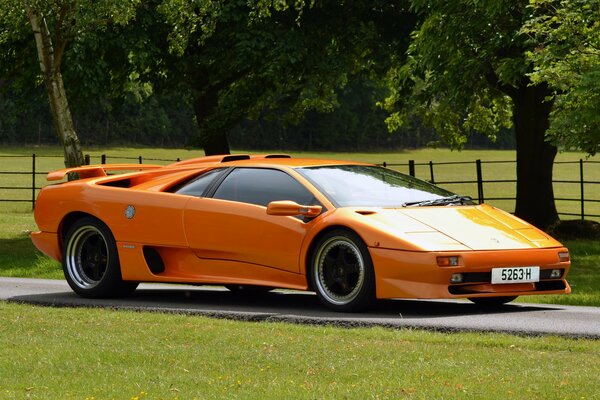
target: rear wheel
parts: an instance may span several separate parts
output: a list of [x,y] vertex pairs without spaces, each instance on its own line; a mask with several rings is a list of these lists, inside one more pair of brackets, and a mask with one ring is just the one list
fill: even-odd
[[490,307],[499,306],[510,302],[516,299],[519,296],[502,296],[500,297],[485,297],[469,298],[470,301],[478,305],[483,306]]
[[69,229],[65,237],[63,248],[63,271],[66,279],[72,289],[80,296],[90,298],[118,297],[127,295],[134,291],[138,284],[134,282],[124,282],[121,277],[121,272],[115,239],[110,230],[103,222],[91,217],[85,217],[75,222]]
[[367,308],[375,301],[375,281],[372,261],[366,245],[354,232],[343,230],[336,230],[328,233],[319,240],[312,255],[311,266],[311,276],[313,287],[322,303],[332,310],[344,312],[358,311]]

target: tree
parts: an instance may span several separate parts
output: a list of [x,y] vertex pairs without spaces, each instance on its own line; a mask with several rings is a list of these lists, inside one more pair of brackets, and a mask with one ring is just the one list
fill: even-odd
[[[41,75],[48,97],[57,136],[64,149],[66,167],[83,165],[83,156],[71,114],[63,80],[62,71],[63,62],[69,45],[87,34],[104,29],[109,23],[125,23],[131,18],[139,0],[107,0],[98,2],[91,0],[4,0],[0,5],[0,21],[11,30],[20,33],[24,21],[28,20],[34,36]],[[0,42],[5,44],[12,37],[7,34],[0,37]]]
[[[292,8],[283,2],[233,0],[208,1],[163,0],[159,3],[147,2],[140,9],[137,19],[152,25],[143,41],[148,44],[142,52],[143,57],[133,57],[137,72],[142,80],[146,79],[152,82],[156,90],[174,90],[191,97],[201,134],[200,143],[206,154],[220,154],[230,152],[226,132],[245,118],[272,113],[288,121],[296,122],[308,110],[328,111],[337,105],[336,89],[345,85],[350,77],[358,72],[376,68],[372,55],[380,56],[384,52],[373,52],[383,35],[394,37],[400,33],[406,48],[408,36],[407,11],[397,5],[391,7],[384,1],[353,2],[352,6],[333,1],[326,1],[311,5],[296,2]],[[124,31],[123,37],[135,37],[140,34],[136,26],[128,26]],[[375,22],[384,19],[390,19],[386,25]],[[390,31],[377,31],[383,26]]]
[[525,24],[542,11],[530,6],[527,0],[434,0],[412,0],[413,10],[421,16],[421,23],[413,33],[408,61],[399,63],[389,71],[389,79],[392,93],[386,100],[385,106],[393,112],[387,121],[391,129],[400,126],[416,116],[432,126],[453,146],[460,147],[471,130],[493,135],[500,127],[514,124],[517,152],[517,197],[515,214],[543,229],[550,227],[558,221],[552,185],[552,169],[557,147],[548,141],[546,135],[553,106],[552,90],[547,80],[533,78],[535,64],[529,55],[539,47],[540,41],[522,32]]
[[545,0],[532,0],[529,7],[533,17],[526,22],[522,30],[537,46],[531,51],[527,52],[527,57],[536,66],[530,76],[532,81],[537,84],[546,84],[550,87],[554,106],[550,114],[550,127],[547,134],[552,140],[569,148],[579,148],[593,155],[597,152],[600,143],[600,0],[571,0],[567,1]]

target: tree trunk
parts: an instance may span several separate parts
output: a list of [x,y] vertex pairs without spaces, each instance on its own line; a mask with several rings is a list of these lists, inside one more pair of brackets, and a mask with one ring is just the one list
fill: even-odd
[[83,165],[84,161],[82,152],[79,140],[76,134],[65,91],[60,67],[65,44],[61,42],[61,46],[59,46],[56,54],[48,27],[44,17],[37,10],[27,7],[27,14],[31,24],[35,39],[41,71],[43,76],[44,83],[48,94],[50,106],[53,118],[53,123],[60,142],[64,149],[65,167],[74,167]]
[[206,156],[213,155],[230,154],[230,148],[227,136],[225,131],[211,126],[207,123],[209,118],[214,115],[218,105],[218,89],[208,88],[201,92],[198,90],[194,90],[194,109],[196,120],[201,132],[201,145],[204,150]]
[[517,187],[515,215],[544,230],[555,224],[559,219],[554,199],[552,179],[553,165],[558,148],[545,140],[545,134],[549,126],[549,114],[553,103],[545,100],[550,93],[545,84],[532,86],[524,83],[512,96],[514,104],[514,119],[516,135],[517,155]]

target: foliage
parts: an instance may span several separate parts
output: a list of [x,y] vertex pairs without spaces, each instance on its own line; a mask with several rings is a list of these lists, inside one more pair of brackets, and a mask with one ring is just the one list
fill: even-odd
[[183,71],[195,102],[196,118],[205,136],[215,135],[230,128],[248,116],[255,117],[268,112],[285,120],[296,122],[307,110],[331,111],[337,104],[336,88],[344,86],[351,75],[364,68],[364,57],[361,53],[373,39],[374,33],[361,14],[344,11],[344,6],[332,1],[304,8],[300,2],[290,9],[284,3],[270,4],[260,2],[254,6],[243,0],[231,1],[203,2],[193,6],[181,1],[165,1],[157,9],[165,17],[169,30],[168,36],[171,54],[177,56],[175,70]]
[[[0,19],[7,28],[19,33],[24,21],[29,20],[35,41],[41,76],[48,96],[55,132],[64,149],[65,165],[69,167],[82,165],[84,161],[79,139],[76,133],[61,71],[65,53],[70,44],[87,33],[102,30],[110,23],[126,23],[130,18],[138,0],[93,2],[89,0],[61,0],[55,1],[33,0],[29,1],[19,0],[6,0],[0,4]],[[3,35],[0,39],[0,46],[7,43],[11,46],[10,35]],[[19,56],[32,63],[35,57]],[[77,175],[71,174],[68,179],[75,179]]]
[[[244,124],[246,137],[259,134],[258,129],[293,131],[298,143],[314,143],[321,148],[360,140],[359,130],[378,132],[380,124],[372,120],[384,115],[365,104],[357,112],[347,94],[358,83],[368,81],[378,90],[368,101],[388,96],[381,104],[389,111],[388,126],[393,132],[404,126],[401,136],[415,130],[420,145],[431,141],[430,133],[440,134],[444,142],[460,149],[470,136],[484,134],[494,140],[499,131],[511,127],[514,105],[508,95],[518,87],[547,84],[552,88],[550,100],[554,105],[549,135],[555,143],[582,148],[593,154],[598,145],[600,92],[598,58],[598,11],[600,0],[537,0],[373,1],[200,0],[102,1],[35,1],[27,3],[40,9],[60,43],[66,43],[64,73],[77,127],[95,143],[151,136],[150,143],[190,144],[190,137],[227,132],[249,118],[260,122]],[[21,99],[43,98],[35,88],[40,82],[34,44],[22,7],[23,0],[2,0],[0,12],[0,87],[12,89],[0,106],[12,114],[22,111]],[[15,117],[0,116],[2,140],[14,140]],[[192,114],[201,129],[191,127],[187,119],[184,133],[173,136],[168,133]],[[177,107],[182,113],[171,113],[165,103],[178,97]],[[94,117],[105,122],[101,135],[95,135]],[[380,76],[385,77],[388,92],[380,89]],[[36,115],[41,107],[29,107],[29,114]],[[356,122],[357,114],[370,123]],[[379,134],[374,134],[374,141],[381,142]],[[167,122],[175,114],[178,122]],[[430,128],[414,130],[424,124]]]
[[551,124],[547,134],[554,140],[570,148],[580,148],[594,155],[600,145],[600,0],[530,0],[529,9],[533,16],[523,27],[522,31],[532,42],[536,43],[536,47],[527,53],[528,60],[536,66],[530,75],[533,83],[547,82],[553,90],[554,108],[551,114]]
[[387,121],[389,128],[394,131],[417,117],[434,128],[444,141],[457,148],[464,145],[469,134],[475,131],[485,134],[493,138],[502,127],[510,128],[512,113],[510,99],[504,89],[519,85],[522,78],[529,68],[521,50],[525,40],[516,33],[520,27],[522,2],[486,0],[470,1],[429,1],[413,0],[413,10],[423,16],[422,24],[412,33],[412,40],[408,53],[408,60],[400,59],[388,72],[388,83],[391,93],[382,104],[391,114]]

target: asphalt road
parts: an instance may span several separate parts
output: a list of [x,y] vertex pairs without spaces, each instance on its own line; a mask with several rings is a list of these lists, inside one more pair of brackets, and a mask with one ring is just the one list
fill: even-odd
[[240,294],[231,292],[223,288],[200,286],[153,284],[142,284],[131,298],[95,300],[81,298],[72,292],[65,281],[11,278],[0,278],[0,300],[52,306],[73,307],[104,307],[108,308],[195,314],[214,317],[254,321],[278,321],[313,324],[326,324],[350,327],[365,326],[380,326],[396,328],[416,328],[447,332],[460,331],[500,332],[524,335],[554,335],[600,339],[600,308],[514,303],[493,310],[485,309],[465,301],[444,301],[400,300],[381,301],[375,310],[367,313],[345,314],[330,312],[322,306],[314,294],[294,291],[278,291],[262,294]]

